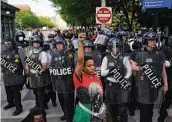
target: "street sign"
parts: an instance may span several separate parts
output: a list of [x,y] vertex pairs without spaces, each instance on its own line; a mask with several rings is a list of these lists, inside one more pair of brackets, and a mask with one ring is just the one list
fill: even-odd
[[96,7],[96,23],[99,24],[111,24],[112,22],[112,8],[110,7]]
[[144,9],[158,8],[166,8],[171,9],[172,7],[172,0],[143,0],[142,3],[143,10]]

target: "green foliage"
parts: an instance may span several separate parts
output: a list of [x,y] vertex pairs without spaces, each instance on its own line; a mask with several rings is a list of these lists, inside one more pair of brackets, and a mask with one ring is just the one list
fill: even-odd
[[[101,5],[101,0],[49,0],[51,1],[55,4],[53,5],[60,6],[61,8],[61,10],[59,11],[63,19],[70,25],[85,26],[89,27],[92,26],[92,27],[95,26],[95,16],[96,7],[100,7]],[[119,15],[120,10],[122,10],[124,12],[124,16],[122,20],[123,20],[123,24],[126,28],[133,29],[133,27],[136,28],[139,24],[139,17],[141,12],[141,8],[140,4],[141,0],[106,0],[107,4],[108,7],[112,7],[113,9],[113,14],[114,18],[117,18],[117,22],[116,20],[112,21],[114,22],[113,25],[118,26],[120,22]]]
[[40,23],[40,27],[47,26],[51,28],[57,26],[52,22],[51,21],[49,18],[41,16],[38,17]]
[[30,11],[20,11],[16,13],[16,17],[15,20],[16,24],[22,26],[23,28],[27,28],[32,27],[30,28],[35,28],[39,27],[39,21],[36,15],[35,15]]
[[53,23],[52,23],[50,19],[46,17],[38,17],[30,11],[20,11],[16,13],[15,22],[18,27],[27,28],[36,28],[40,27],[47,26],[51,28],[57,26]]

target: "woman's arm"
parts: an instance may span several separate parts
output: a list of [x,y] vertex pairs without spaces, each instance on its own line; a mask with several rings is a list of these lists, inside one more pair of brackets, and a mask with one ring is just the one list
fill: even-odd
[[76,76],[79,78],[80,78],[83,70],[84,64],[84,56],[83,41],[84,41],[86,37],[85,33],[81,33],[80,35],[79,33],[78,40],[79,40],[78,44],[79,42],[78,47],[78,57],[76,66],[75,71]]

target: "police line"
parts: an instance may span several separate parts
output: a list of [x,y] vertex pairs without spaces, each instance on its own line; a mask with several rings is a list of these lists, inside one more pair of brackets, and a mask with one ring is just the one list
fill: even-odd
[[5,67],[11,72],[16,73],[14,72],[18,69],[16,68],[11,64],[7,62],[3,59],[1,57],[1,65],[3,65]]

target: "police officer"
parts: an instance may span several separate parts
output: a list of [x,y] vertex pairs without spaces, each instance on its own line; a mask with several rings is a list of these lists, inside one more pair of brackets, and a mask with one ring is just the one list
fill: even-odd
[[54,41],[55,35],[53,34],[48,34],[48,40],[46,41],[48,45],[49,44],[51,50],[53,48],[53,44],[55,40]]
[[167,75],[168,79],[167,77],[168,81],[168,90],[165,95],[165,99],[161,106],[160,111],[160,117],[158,118],[158,122],[164,122],[165,118],[166,120],[167,113],[166,109],[170,108],[169,107],[172,103],[171,104],[172,96],[172,74],[171,76],[172,68],[172,34],[171,37],[170,35],[168,39],[168,43],[167,45],[163,47],[163,50],[166,56],[167,61],[165,62],[167,63],[166,66]]
[[28,46],[28,43],[25,39],[25,33],[23,31],[19,30],[15,33],[15,41],[17,48],[22,48]]
[[56,42],[54,46],[55,46],[55,48],[51,50],[50,55],[51,53],[52,59],[50,69],[51,81],[53,85],[54,91],[56,91],[58,95],[59,101],[62,109],[64,113],[64,116],[61,117],[60,120],[65,120],[68,122],[72,122],[74,110],[74,86],[72,78],[73,69],[74,65],[74,53],[67,50],[65,50],[65,45],[66,47],[64,40],[61,38],[56,38],[55,42]]
[[[154,103],[155,104],[159,104],[160,101],[158,101],[159,97],[162,97],[162,92],[163,90],[165,94],[168,89],[167,77],[164,63],[165,57],[164,59],[164,54],[160,51],[156,50],[156,45],[157,37],[156,33],[152,32],[146,32],[143,37],[144,41],[144,45],[146,45],[144,51],[138,52],[136,55],[136,62],[134,62],[130,65],[132,65],[132,69],[136,72],[136,97],[137,102],[140,104],[140,122],[152,122],[153,110]],[[162,84],[161,79],[162,77],[163,82]]]
[[[25,33],[23,31],[19,30],[15,33],[15,37],[14,41],[15,39],[15,44],[18,49],[18,52],[23,66],[25,69],[26,64],[25,66],[24,58],[26,57],[26,50],[25,52],[26,47],[30,46],[29,45],[29,41],[25,39]],[[25,82],[25,83],[26,87],[30,89],[30,84]],[[27,78],[25,74],[26,74],[24,71],[25,80],[23,81],[26,81]]]
[[34,107],[39,107],[43,109],[44,109],[44,103],[45,105],[44,98],[45,86],[49,85],[50,84],[50,80],[49,71],[47,68],[47,64],[51,62],[48,62],[47,56],[45,51],[42,51],[42,49],[41,45],[42,41],[39,35],[36,35],[32,37],[32,49],[26,51],[27,58],[25,60],[26,63],[29,68],[25,70],[29,70],[29,81],[36,99],[36,106]]
[[128,121],[127,108],[127,104],[126,104],[129,100],[130,83],[128,79],[130,78],[132,72],[129,60],[127,56],[124,57],[121,53],[122,53],[121,50],[122,45],[121,41],[117,38],[112,38],[110,41],[109,45],[111,50],[111,54],[104,57],[102,62],[101,69],[101,75],[106,77],[105,81],[106,85],[105,91],[106,101],[108,108],[108,115],[112,120],[112,122],[114,122],[118,121],[117,117],[119,111],[119,114],[120,122],[126,122]]
[[128,43],[128,35],[126,31],[122,30],[118,32],[117,33],[117,38],[119,38],[122,43],[122,50],[121,50],[124,54],[125,55],[129,55],[127,54],[131,53],[130,47]]
[[12,41],[3,41],[1,47],[2,45],[1,52],[1,70],[3,74],[3,79],[7,96],[7,100],[8,104],[2,108],[5,110],[9,109],[13,107],[16,107],[16,110],[11,114],[14,116],[18,115],[19,114],[23,111],[21,101],[21,95],[20,90],[22,89],[24,80],[23,71],[23,67],[19,56],[17,46],[16,48],[14,40],[10,40]]

